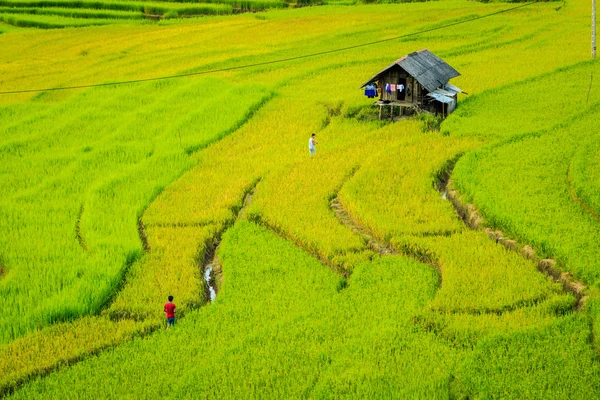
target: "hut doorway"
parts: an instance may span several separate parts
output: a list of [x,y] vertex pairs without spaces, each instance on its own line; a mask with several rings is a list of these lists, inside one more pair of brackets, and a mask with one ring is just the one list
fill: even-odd
[[406,80],[405,97],[405,101],[411,103],[413,102],[413,88],[414,82],[413,78],[409,77]]
[[405,78],[399,78],[397,88],[397,100],[404,101],[405,101],[406,93],[406,83],[407,83]]

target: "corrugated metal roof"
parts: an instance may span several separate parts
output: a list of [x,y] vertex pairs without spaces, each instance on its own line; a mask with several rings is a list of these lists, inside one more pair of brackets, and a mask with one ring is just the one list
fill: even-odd
[[455,100],[451,97],[448,97],[436,92],[432,92],[427,94],[427,97],[430,97],[440,102],[448,104],[453,102]]
[[433,91],[447,83],[449,79],[460,76],[460,73],[450,66],[440,58],[436,56],[427,49],[425,49],[411,53],[402,57],[392,64],[375,75],[361,87],[379,79],[383,74],[393,67],[398,66],[403,69],[414,78],[429,91]]
[[462,89],[459,88],[449,83],[447,83],[444,85],[444,89],[451,92],[457,93],[461,93],[463,92]]
[[457,94],[457,92],[452,91],[445,89],[439,88],[429,93],[437,93],[441,95],[451,97]]

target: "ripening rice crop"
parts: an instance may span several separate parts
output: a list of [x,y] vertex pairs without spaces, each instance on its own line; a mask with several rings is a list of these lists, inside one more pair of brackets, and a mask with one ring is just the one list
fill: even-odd
[[[384,260],[357,268],[355,280],[349,288],[339,294],[336,289],[338,276],[293,245],[248,222],[243,222],[227,232],[219,252],[227,273],[222,291],[213,305],[187,315],[180,325],[168,335],[158,334],[150,340],[136,341],[103,357],[79,364],[68,371],[69,385],[77,396],[85,397],[100,391],[111,397],[133,392],[128,385],[115,384],[124,371],[135,372],[143,382],[135,396],[143,397],[168,390],[171,395],[180,396],[189,393],[193,381],[195,395],[202,396],[235,397],[250,393],[262,397],[307,396],[312,392],[365,396],[385,390],[389,393],[431,393],[431,389],[443,393],[453,351],[438,344],[425,333],[402,328],[412,309],[423,304],[431,294],[436,277],[426,266],[400,258]],[[59,396],[64,382],[48,383],[43,389],[46,395]],[[168,389],[155,375],[168,368],[173,376]],[[40,387],[31,386],[20,394],[32,397]],[[361,360],[361,369],[347,368],[357,359]],[[171,349],[160,354],[153,352],[155,346]],[[416,377],[428,376],[426,382]],[[416,367],[410,360],[419,360]],[[371,349],[363,353],[364,346]]]
[[[582,216],[563,200],[572,187],[551,185],[542,176],[567,177],[565,167],[581,150],[575,144],[582,136],[561,134],[589,127],[595,113],[574,103],[593,63],[578,64],[588,53],[583,4],[577,1],[557,10],[556,4],[535,4],[495,17],[349,51],[219,73],[219,78],[196,78],[12,97],[0,106],[0,268],[0,293],[14,299],[15,309],[0,319],[2,389],[75,359],[83,362],[28,382],[15,397],[261,397],[382,397],[463,398],[582,397],[597,390],[597,366],[589,338],[593,332],[584,311],[574,312],[575,302],[534,270],[534,265],[465,227],[436,186],[460,154],[465,153],[456,170],[457,185],[497,226],[510,227],[531,216],[518,210],[526,197],[540,212],[519,235],[529,243],[558,236],[551,226],[534,227],[557,210],[575,245],[560,253],[544,244],[541,250],[564,255],[562,268],[588,272],[594,242],[574,257],[573,249],[581,244]],[[482,4],[453,1],[412,4],[297,9],[221,18],[76,29],[66,32],[19,31],[0,36],[0,86],[12,89],[104,82],[210,70],[291,57],[396,36],[507,8],[506,3]],[[359,86],[376,71],[401,55],[427,46],[464,74],[454,82],[471,94],[437,132],[423,132],[419,120],[375,121]],[[199,273],[207,248],[225,230],[218,252],[223,264],[223,279],[216,303],[202,307],[204,289]],[[336,195],[356,223],[402,255],[379,256],[329,208]],[[128,341],[163,326],[161,308],[166,294],[174,294],[182,315],[175,328]],[[315,131],[319,141],[317,156],[309,159],[306,140]],[[522,175],[527,194],[518,199],[513,186]],[[565,81],[565,98],[546,94]],[[494,217],[502,203],[511,207],[504,219]],[[170,387],[157,377],[167,370],[173,378]],[[496,175],[495,156],[506,174]],[[95,357],[86,357],[106,347],[116,347]],[[506,190],[497,198],[494,184]],[[542,203],[539,192],[551,192]],[[590,107],[597,101],[592,89]]]
[[443,312],[433,309],[427,310],[416,317],[417,323],[429,331],[435,333],[438,338],[446,341],[449,345],[467,349],[473,349],[480,343],[495,335],[512,333],[530,329],[535,327],[544,328],[551,324],[554,324],[559,316],[570,315],[575,303],[575,299],[572,295],[560,294],[555,294],[551,297],[534,304],[503,312],[478,312],[474,313],[449,311]]
[[118,23],[118,19],[108,15],[96,16],[91,16],[84,18],[75,18],[56,14],[52,15],[25,13],[5,13],[0,12],[0,21],[9,25],[28,28],[55,29],[71,27],[84,27],[106,25]]
[[599,133],[592,133],[587,139],[583,139],[573,157],[570,167],[570,182],[575,195],[579,201],[581,201],[584,207],[590,207],[587,209],[597,216],[600,215],[600,158]]
[[195,308],[204,303],[205,299],[202,295],[205,284],[201,275],[203,258],[206,250],[206,245],[216,234],[214,225],[207,227],[152,227],[145,230],[148,242],[149,254],[144,255],[142,259],[131,267],[125,285],[106,313],[113,319],[131,318],[137,320],[148,318],[159,320],[164,317],[163,311],[159,306],[170,295],[177,293],[178,317],[182,317],[187,310]]
[[[472,355],[468,357],[457,373],[457,380],[464,384],[463,395],[471,397],[475,394],[482,397],[533,398],[541,398],[548,397],[566,399],[584,399],[599,391],[598,378],[600,371],[595,361],[596,355],[592,349],[584,344],[588,339],[589,332],[586,327],[587,323],[585,316],[575,315],[546,326],[513,333],[496,335],[481,344]],[[566,381],[572,381],[576,386],[567,388],[562,384]]]
[[115,322],[105,318],[93,316],[80,318],[72,322],[57,324],[22,338],[17,339],[8,344],[0,344],[0,393],[4,394],[30,377],[40,373],[40,371],[51,371],[59,365],[63,365],[80,360],[102,349],[114,346],[138,336],[147,334],[156,329],[157,325],[155,321],[137,321],[130,319],[125,319]]
[[570,197],[569,183],[567,177],[570,161],[576,150],[581,137],[587,135],[597,117],[596,112],[576,122],[542,135],[535,135],[477,151],[465,157],[457,166],[455,174],[458,190],[467,194],[472,201],[480,207],[484,216],[491,224],[531,243],[542,256],[553,257],[579,278],[590,284],[594,284],[598,281],[600,270],[597,259],[597,249],[600,244],[598,234],[598,221]]
[[129,11],[105,10],[101,11],[95,10],[80,10],[67,8],[51,7],[46,8],[12,7],[0,7],[0,13],[5,14],[20,14],[45,15],[52,15],[73,18],[115,19],[139,19],[144,18],[143,14]]
[[562,289],[553,287],[544,276],[537,271],[534,262],[524,259],[521,255],[493,242],[483,232],[464,232],[447,237],[415,238],[398,239],[396,246],[404,248],[410,253],[424,252],[441,270],[441,286],[434,301],[430,304],[431,308],[442,313],[447,312],[462,312],[473,313],[500,312],[543,301]]
[[455,216],[450,204],[442,199],[442,195],[437,191],[439,176],[448,161],[467,149],[475,145],[476,141],[457,141],[435,135],[421,133],[418,124],[402,126],[406,131],[401,137],[397,131],[395,139],[380,145],[375,156],[369,158],[351,181],[340,190],[340,199],[350,212],[380,237],[389,239],[394,236],[407,234],[421,236],[452,233],[460,231],[463,225]]
[[[438,397],[445,395],[458,359],[467,355],[466,351],[442,344],[431,334],[410,323],[413,313],[424,306],[434,295],[437,278],[428,266],[400,257],[389,257],[357,266],[348,288],[338,293],[336,289],[337,276],[294,245],[251,223],[241,222],[226,233],[219,252],[226,274],[222,291],[213,305],[188,314],[174,330],[154,335],[148,340],[136,340],[99,357],[87,360],[59,374],[32,382],[16,393],[16,397],[59,396],[67,393],[81,398],[100,393],[109,397],[132,395],[144,397],[165,394],[183,396],[193,390],[197,396],[235,397],[247,395],[273,398],[284,394],[298,397],[355,396],[362,397],[384,393]],[[510,346],[493,350],[493,363],[488,364],[479,356],[493,347],[484,341],[459,370],[458,382],[453,384],[455,392],[499,394],[498,387],[475,368],[488,368],[492,371],[509,368],[510,372],[501,379],[513,383],[521,379],[537,381],[553,374],[566,374],[570,379],[554,379],[550,386],[532,387],[529,393],[579,393],[570,389],[571,382],[583,383],[587,389],[595,370],[592,353],[583,334],[580,318],[569,317],[561,320],[566,329],[519,330],[507,334]],[[510,352],[526,343],[540,339],[530,353],[515,353],[517,360],[502,357],[502,351]],[[569,360],[568,355],[559,349],[572,339],[581,358]],[[172,376],[168,389],[155,376],[168,369]],[[522,369],[528,361],[540,364],[540,369]],[[552,352],[532,360],[539,350],[552,348]],[[520,385],[509,386],[505,393],[520,393]],[[543,369],[548,362],[562,364],[563,368]],[[122,384],[128,376],[136,376],[136,384]],[[499,340],[497,335],[491,336],[490,343]],[[548,327],[548,318],[538,326]]]
[[[16,298],[11,312],[5,313],[2,322],[2,340],[6,342],[45,324],[100,311],[125,272],[141,254],[137,220],[146,206],[164,187],[193,164],[184,151],[189,147],[202,147],[221,137],[247,116],[249,108],[267,94],[258,87],[247,88],[246,108],[237,100],[237,112],[228,113],[226,118],[216,118],[213,112],[221,107],[228,109],[227,94],[235,94],[237,99],[243,98],[243,89],[233,88],[224,95],[216,94],[223,83],[205,81],[197,112],[170,115],[181,105],[189,101],[192,91],[184,95],[170,84],[151,85],[169,101],[171,108],[165,107],[163,102],[150,102],[144,108],[138,105],[148,102],[147,97],[109,97],[102,101],[103,90],[94,94],[88,93],[73,100],[68,115],[78,117],[47,125],[50,115],[63,115],[66,105],[51,109],[26,125],[16,124],[7,127],[12,137],[20,129],[33,133],[4,143],[0,151],[4,166],[2,221],[0,227],[4,233],[0,242],[12,251],[1,254],[9,273],[0,289],[1,293],[29,293]],[[36,237],[39,244],[36,252],[21,252],[19,243],[26,246],[28,237]],[[37,285],[26,278],[44,264],[42,280]],[[113,115],[120,108],[129,117],[116,120]],[[139,123],[149,118],[154,122],[149,126]],[[75,268],[64,262],[64,257],[69,257]],[[49,217],[40,221],[40,214],[45,214]],[[24,173],[18,175],[13,172],[22,169]]]

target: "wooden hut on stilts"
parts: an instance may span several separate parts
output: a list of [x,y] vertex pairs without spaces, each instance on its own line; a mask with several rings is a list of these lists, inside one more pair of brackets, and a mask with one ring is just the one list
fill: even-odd
[[455,110],[457,102],[457,94],[463,91],[459,88],[447,82],[461,74],[427,49],[424,49],[404,56],[386,68],[376,74],[361,86],[365,91],[365,95],[370,98],[378,98],[373,105],[379,106],[379,119],[382,119],[382,112],[384,108],[390,108],[390,119],[394,118],[394,108],[398,107],[398,116],[411,112],[418,113],[425,111],[441,114],[445,117]]

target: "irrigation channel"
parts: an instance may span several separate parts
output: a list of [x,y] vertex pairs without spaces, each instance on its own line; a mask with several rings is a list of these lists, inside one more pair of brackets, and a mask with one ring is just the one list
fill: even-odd
[[575,310],[578,311],[584,307],[588,298],[585,284],[577,280],[568,272],[563,272],[557,267],[557,263],[554,259],[548,258],[543,259],[537,256],[531,246],[521,244],[516,240],[509,238],[501,230],[494,230],[486,226],[485,220],[475,205],[464,202],[454,186],[451,176],[454,167],[462,155],[460,155],[447,163],[446,167],[439,175],[439,179],[436,186],[443,199],[451,202],[458,216],[470,229],[484,231],[490,239],[504,246],[508,249],[518,253],[525,258],[535,262],[537,267],[538,271],[552,278],[555,282],[560,283],[565,291],[574,295],[576,299]]
[[207,285],[209,293],[209,297],[210,302],[214,302],[214,301],[216,297],[215,280],[213,272],[213,266],[214,265],[210,264],[206,266],[204,274],[204,279]]
[[216,298],[218,289],[217,286],[217,279],[220,280],[221,274],[221,270],[220,263],[216,254],[222,235],[227,229],[227,228],[218,233],[207,246],[204,261],[201,266],[201,273],[205,283],[203,296],[206,303],[212,303]]
[[349,228],[354,233],[362,237],[366,241],[369,248],[382,256],[389,255],[395,255],[396,253],[389,245],[377,238],[363,226],[358,223],[343,206],[337,195],[330,201],[330,208],[341,224]]
[[[234,225],[236,221],[244,216],[246,206],[250,204],[254,190],[259,180],[257,180],[244,191],[242,198],[242,206],[232,206],[233,218],[225,222],[222,229],[210,239],[206,247],[204,261],[200,266],[202,275],[206,283],[204,293],[200,293],[207,303],[215,300],[221,278],[221,266],[216,253],[219,243],[224,232],[230,227]],[[11,381],[0,385],[0,398],[10,395],[29,380],[48,375],[60,368],[76,364],[90,356],[99,354],[106,350],[119,346],[123,342],[114,342],[101,345],[76,354],[67,354],[56,359],[56,363],[28,371]],[[137,221],[138,234],[145,253],[152,251],[146,234],[142,212]],[[122,288],[131,265],[128,265],[124,273],[122,282],[108,300],[102,312],[96,318],[108,318],[103,312],[108,310]],[[156,323],[132,335],[132,337],[149,335],[162,327],[163,323]],[[80,244],[86,242],[78,229],[84,207],[81,206],[75,233]],[[0,279],[4,274],[3,261],[0,257]],[[127,319],[131,316],[119,316],[118,319]],[[53,347],[49,346],[48,352],[52,352]],[[86,251],[86,247],[82,246],[82,250]]]
[[[443,200],[450,201],[458,216],[469,229],[485,231],[489,238],[526,258],[535,262],[539,272],[551,277],[556,282],[561,283],[565,291],[573,294],[576,298],[575,311],[582,310],[589,296],[585,293],[586,287],[582,282],[575,280],[569,272],[562,272],[557,268],[555,260],[548,258],[544,259],[538,258],[530,245],[521,245],[515,240],[508,238],[503,232],[486,227],[484,219],[474,205],[463,203],[451,180],[451,175],[456,164],[463,154],[459,154],[454,158],[449,160],[439,173],[435,185]],[[390,245],[379,239],[365,227],[358,223],[344,207],[338,197],[339,188],[330,203],[330,208],[341,224],[347,227],[365,240],[369,248],[382,256],[398,254]],[[402,249],[401,254],[413,258],[434,268],[438,274],[439,283],[438,290],[441,286],[442,282],[441,265],[429,256],[407,249]],[[352,178],[355,171],[353,171],[342,185]]]
[[[397,255],[399,253],[387,243],[379,238],[368,229],[357,221],[345,208],[341,202],[338,195],[341,189],[355,174],[359,170],[356,166],[348,175],[344,181],[336,191],[334,196],[329,205],[331,210],[340,223],[365,240],[368,248],[381,256]],[[434,260],[424,254],[418,254],[414,252],[404,251],[401,253],[406,256],[428,265],[433,268],[436,273],[438,281],[436,286],[436,290],[442,287],[442,275],[440,265]]]
[[220,244],[222,236],[225,232],[239,220],[246,216],[246,208],[251,204],[256,187],[261,179],[257,179],[245,190],[242,199],[241,207],[232,207],[233,217],[230,221],[225,223],[224,228],[208,241],[205,254],[204,260],[201,267],[201,271],[205,284],[204,297],[207,303],[212,303],[216,298],[222,278],[222,268],[221,263],[217,255],[217,250]]
[[[461,156],[449,161],[440,173],[436,185],[442,199],[450,201],[459,218],[471,229],[485,231],[489,238],[506,247],[535,262],[538,270],[563,285],[564,290],[575,295],[577,301],[575,309],[578,311],[583,308],[588,297],[585,285],[581,282],[574,279],[569,273],[559,271],[554,259],[540,259],[529,245],[521,246],[517,241],[507,238],[500,230],[493,230],[485,226],[485,221],[474,205],[464,203],[454,187],[451,177],[454,166]],[[216,254],[222,235],[241,218],[247,218],[263,226],[286,240],[292,241],[300,248],[317,258],[343,276],[344,280],[348,278],[348,272],[341,270],[329,262],[290,238],[285,231],[272,226],[259,215],[246,215],[246,208],[251,202],[260,179],[256,179],[244,192],[242,196],[241,207],[237,206],[232,207],[233,217],[223,225],[223,227],[207,244],[204,259],[200,267],[205,284],[204,297],[207,303],[215,300],[219,290],[222,274],[222,267]],[[437,271],[439,279],[439,289],[442,280],[441,267],[436,261],[423,255],[408,251],[397,251],[363,226],[346,210],[338,197],[338,190],[328,206],[340,223],[365,240],[367,247],[382,256],[401,254],[428,264]],[[0,397],[11,393],[27,380],[37,376],[45,376],[56,369],[58,364],[52,367],[30,372],[28,375],[7,387],[0,387]],[[92,352],[60,360],[61,365],[70,365],[80,361],[90,354],[97,354],[106,349],[119,345],[121,343],[94,349]],[[145,252],[151,252],[141,215],[138,219],[138,233]],[[85,208],[81,205],[75,230],[75,234],[83,250],[87,250],[84,238],[80,229],[80,220]],[[143,335],[151,334],[159,325],[147,330]],[[4,272],[1,259],[0,261],[0,279]],[[351,173],[347,178],[344,184],[355,174]]]

